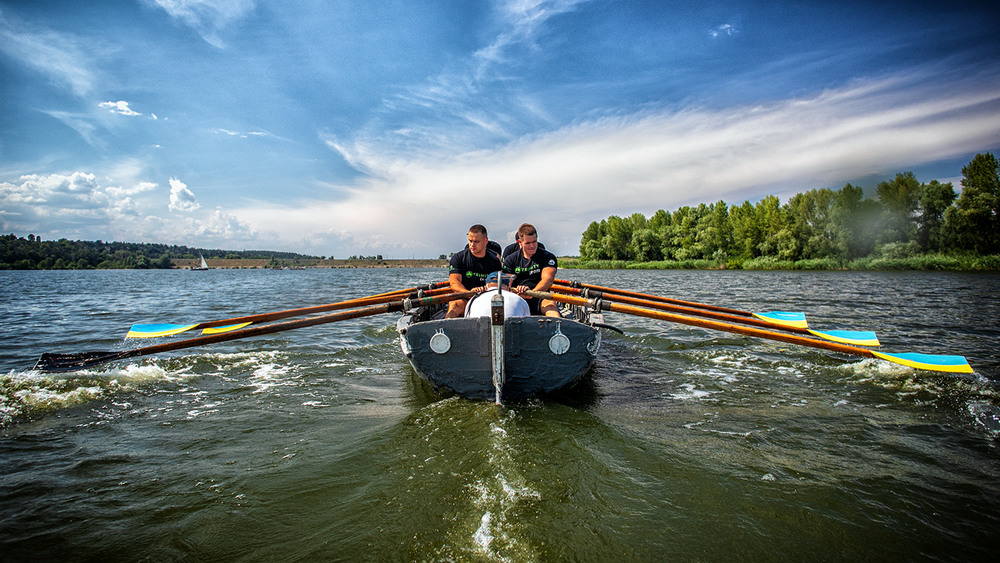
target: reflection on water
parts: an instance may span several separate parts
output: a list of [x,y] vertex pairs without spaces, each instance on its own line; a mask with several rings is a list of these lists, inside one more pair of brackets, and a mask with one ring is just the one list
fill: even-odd
[[584,560],[970,559],[992,554],[1000,512],[996,443],[1000,428],[994,380],[999,376],[996,275],[818,272],[561,272],[560,277],[754,311],[805,310],[815,328],[872,329],[891,350],[965,354],[978,372],[971,377],[918,372],[901,366],[622,315],[606,317],[626,335],[606,332],[598,364],[583,385],[560,397],[504,405],[435,396],[400,355],[390,314],[128,361],[76,374],[39,374],[28,369],[41,352],[132,347],[122,336],[134,322],[191,322],[330,302],[444,279],[444,270],[301,271],[117,272],[0,272],[4,308],[0,336],[0,547],[8,559],[429,560]]

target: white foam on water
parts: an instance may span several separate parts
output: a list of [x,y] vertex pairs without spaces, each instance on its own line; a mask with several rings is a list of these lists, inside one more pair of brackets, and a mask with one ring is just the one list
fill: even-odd
[[696,385],[692,383],[686,383],[679,386],[685,391],[681,392],[672,393],[668,395],[671,399],[682,401],[687,400],[697,400],[709,397],[716,392],[698,389]]
[[490,424],[490,440],[489,463],[496,470],[491,476],[479,479],[468,486],[473,492],[472,502],[479,517],[479,523],[472,535],[472,543],[478,555],[495,561],[535,560],[530,547],[521,542],[514,532],[513,523],[507,518],[524,499],[539,499],[540,494],[523,482],[516,460],[511,459],[508,431],[503,427],[510,414]]
[[254,393],[262,393],[276,387],[288,385],[292,383],[285,377],[293,371],[291,366],[272,363],[257,366],[253,372],[251,378],[251,384],[254,388]]
[[85,370],[68,374],[56,374],[44,373],[33,370],[23,371],[12,371],[0,377],[0,426],[5,426],[18,417],[67,408],[106,398],[118,392],[130,392],[160,381],[170,381],[183,379],[155,365],[130,365],[123,367],[116,367],[103,371]]
[[[121,392],[132,392],[164,382],[179,383],[205,377],[194,368],[207,362],[215,364],[218,372],[252,368],[258,392],[282,383],[290,368],[281,365],[282,352],[274,351],[255,351],[240,353],[197,354],[123,365],[119,364],[67,373],[52,374],[33,370],[13,371],[0,376],[0,426],[6,426],[18,418],[44,412],[63,409],[107,398]],[[201,408],[188,412],[190,418],[211,414],[215,409]]]
[[490,511],[486,511],[481,518],[479,527],[473,535],[473,540],[479,548],[485,552],[488,552],[494,537],[490,531],[490,526],[492,518],[492,515]]

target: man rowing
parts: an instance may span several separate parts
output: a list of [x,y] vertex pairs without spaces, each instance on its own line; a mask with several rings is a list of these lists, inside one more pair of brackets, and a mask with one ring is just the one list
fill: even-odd
[[[503,267],[498,256],[493,251],[487,251],[487,246],[489,242],[485,226],[477,224],[470,227],[468,234],[468,246],[451,257],[449,269],[449,286],[455,292],[462,292],[473,291],[479,293],[486,290],[486,279],[490,273],[500,271]],[[466,299],[450,301],[446,318],[453,318],[462,317],[467,303]]]
[[[515,274],[512,283],[515,292],[520,295],[529,290],[548,292],[555,279],[557,268],[557,260],[555,255],[538,247],[536,228],[527,222],[519,227],[517,237],[520,251],[504,258],[504,272]],[[527,301],[533,315],[543,314],[550,317],[561,317],[554,301],[547,299],[540,300],[528,297]]]

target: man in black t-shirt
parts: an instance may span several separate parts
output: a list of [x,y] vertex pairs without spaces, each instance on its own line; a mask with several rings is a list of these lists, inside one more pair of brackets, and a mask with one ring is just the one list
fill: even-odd
[[[536,230],[532,225],[525,223],[518,229],[517,238],[520,247],[520,251],[504,258],[504,272],[515,274],[511,284],[514,291],[520,295],[526,290],[549,291],[555,279],[557,268],[557,260],[555,255],[539,247]],[[521,295],[526,299],[533,314],[541,314],[552,317],[561,317],[554,301],[546,299],[540,300]]]
[[[469,228],[468,235],[468,246],[451,257],[449,269],[449,287],[456,292],[476,291],[481,292],[486,289],[486,278],[491,273],[500,271],[503,267],[498,256],[492,250],[488,251],[488,241],[486,227],[477,224]],[[456,300],[450,302],[446,318],[454,318],[463,316],[466,305],[466,300]]]
[[[521,251],[518,236],[520,235],[515,235],[516,241],[510,244],[504,248],[501,254],[502,259]],[[544,250],[545,248],[544,244],[538,241],[538,250]]]

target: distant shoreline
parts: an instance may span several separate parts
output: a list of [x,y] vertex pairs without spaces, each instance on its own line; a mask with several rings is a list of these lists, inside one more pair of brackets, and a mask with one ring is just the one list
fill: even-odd
[[[433,259],[364,260],[336,259],[321,260],[317,259],[283,260],[255,259],[215,259],[205,258],[210,269],[336,269],[359,268],[447,268],[449,260]],[[182,269],[189,269],[199,266],[200,259],[172,259],[175,268]]]

